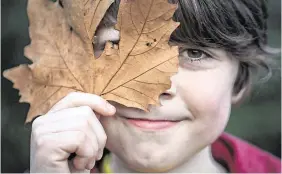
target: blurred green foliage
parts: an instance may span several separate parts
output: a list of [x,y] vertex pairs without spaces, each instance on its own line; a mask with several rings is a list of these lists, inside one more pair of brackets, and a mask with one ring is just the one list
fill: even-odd
[[[268,83],[261,84],[261,83],[256,84],[252,95],[243,106],[233,109],[229,123],[227,127],[226,131],[245,139],[279,157],[281,153],[281,76],[280,66],[274,70],[273,76]],[[29,146],[30,130],[29,125],[23,125],[28,109],[28,104],[22,104],[18,103],[19,98],[18,91],[12,88],[12,83],[5,79],[1,76],[1,103],[2,111],[1,130],[2,134],[1,138],[2,142],[1,151],[2,158],[1,163],[1,172],[22,172],[29,167]],[[2,65],[1,70],[1,74],[4,70],[20,64],[29,62],[23,55],[23,48],[30,42],[28,34],[28,21],[26,11],[26,0],[1,0],[2,9],[1,14],[1,23],[2,27],[1,32],[2,35],[1,40],[2,57],[1,61]],[[277,0],[269,0],[269,44],[274,47],[281,48],[281,1]],[[276,56],[278,65],[281,65],[281,56]]]

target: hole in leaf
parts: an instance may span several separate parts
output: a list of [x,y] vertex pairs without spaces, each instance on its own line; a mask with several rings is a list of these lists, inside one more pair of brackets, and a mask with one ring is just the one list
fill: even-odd
[[[115,1],[115,2],[111,4],[111,5],[108,9],[103,18],[99,24],[94,35],[92,46],[93,46],[94,53],[95,58],[99,58],[103,52],[105,48],[106,42],[102,41],[101,40],[99,37],[99,30],[114,26],[116,23],[118,11],[114,9],[119,9],[119,1]],[[119,40],[115,41],[107,40],[113,43],[113,46],[117,44],[117,45],[119,44]]]
[[147,42],[146,45],[147,46],[149,47],[153,44],[151,42]]

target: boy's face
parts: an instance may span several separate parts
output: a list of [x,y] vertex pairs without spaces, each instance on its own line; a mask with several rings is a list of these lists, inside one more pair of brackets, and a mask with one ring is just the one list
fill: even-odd
[[[206,53],[189,48],[187,49],[180,47],[179,66],[179,72],[171,78],[172,86],[166,95],[159,96],[162,106],[158,107],[151,107],[148,113],[133,108],[129,108],[116,103],[117,112],[115,117],[101,117],[101,121],[108,137],[107,142],[107,148],[125,162],[129,166],[133,169],[141,171],[144,169],[152,169],[160,172],[172,168],[185,162],[191,157],[204,148],[209,145],[223,132],[229,117],[234,83],[237,76],[239,62],[235,59],[231,59],[224,51],[220,50],[204,49]],[[178,120],[166,128],[156,130],[140,128],[125,118],[140,118],[154,120]],[[107,39],[118,38],[118,33],[108,29]],[[103,31],[101,31],[99,37],[103,37]],[[202,58],[198,62],[196,58]],[[194,61],[190,61],[192,57]]]

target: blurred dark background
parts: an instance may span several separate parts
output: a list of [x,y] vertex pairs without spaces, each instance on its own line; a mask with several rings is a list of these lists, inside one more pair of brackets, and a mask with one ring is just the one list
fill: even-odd
[[[280,56],[276,56],[279,65],[278,68],[274,69],[272,77],[268,83],[257,83],[251,96],[244,105],[238,108],[233,108],[230,121],[227,127],[226,131],[242,138],[281,158],[281,74],[280,69],[281,65]],[[1,171],[6,173],[10,172],[14,173],[18,172],[20,173],[29,167],[29,147],[30,129],[28,125],[24,125],[25,117],[27,113],[29,105],[18,103],[19,98],[18,91],[12,88],[12,83],[1,76],[1,106],[2,110],[1,125]],[[28,21],[26,11],[27,0],[1,0],[2,11],[1,12],[1,51],[1,75],[4,70],[18,65],[24,63],[28,63],[28,61],[23,55],[23,47],[29,44],[28,25]],[[269,0],[269,43],[271,47],[281,48],[281,0]]]

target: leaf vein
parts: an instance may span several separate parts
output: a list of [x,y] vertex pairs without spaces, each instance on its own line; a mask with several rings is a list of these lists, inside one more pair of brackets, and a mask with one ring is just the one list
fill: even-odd
[[127,100],[131,102],[134,102],[145,108],[145,106],[138,102],[130,100],[131,99],[126,98],[114,93],[111,93],[111,94],[121,98]]
[[145,19],[144,14],[143,14],[139,4],[140,1],[137,1],[137,3],[138,9],[139,9],[143,19]]
[[168,61],[170,61],[170,60],[175,58],[175,56],[171,58],[166,60],[165,61],[160,63],[161,64],[158,64],[150,69],[148,69],[148,70],[133,78],[125,82],[119,86],[105,93],[102,92],[102,94],[106,94],[109,93],[118,88],[121,86],[122,86],[132,80],[134,80],[139,77],[148,72],[155,68]]
[[86,91],[82,85],[74,75],[71,71],[63,57],[60,52],[58,46],[56,42],[55,45],[55,46],[57,50],[60,55],[60,57],[63,61],[68,70],[73,77],[84,91]]
[[139,93],[142,95],[143,95],[151,99],[155,102],[158,102],[150,96],[147,95],[133,88],[131,88],[127,86],[123,86],[125,85],[121,86],[128,89],[130,89]]
[[160,29],[161,28],[167,25],[168,24],[164,24],[159,27],[152,30],[146,32],[142,32],[142,34],[148,34]]
[[61,90],[62,87],[59,88],[53,93],[44,101],[41,103],[38,104],[38,106],[37,104],[35,108],[41,108],[39,106],[43,105],[48,102],[48,100],[52,97],[60,90]]
[[174,8],[168,10],[167,11],[160,15],[155,18],[148,20],[148,22],[154,21],[154,20],[158,19],[163,16],[167,13],[172,10],[174,10]]
[[169,86],[169,84],[161,83],[159,83],[147,82],[136,80],[134,80],[134,81],[145,84],[159,85],[165,86]]
[[134,28],[139,35],[140,35],[140,34],[134,22],[133,23],[132,14],[132,4],[130,4],[130,16],[131,22]]
[[[91,21],[90,28],[91,28],[93,24],[94,16],[95,16],[100,3],[102,0],[100,0],[98,3],[93,15]],[[88,39],[89,38],[89,34],[86,28],[85,23],[84,22],[84,25],[88,35]],[[91,39],[92,39],[92,38],[91,37]]]
[[37,83],[40,85],[51,87],[63,87],[69,89],[71,89],[79,91],[84,92],[84,91],[71,87],[60,85],[54,85],[46,83],[43,83],[39,80],[33,77],[34,79],[33,83],[34,82]]

